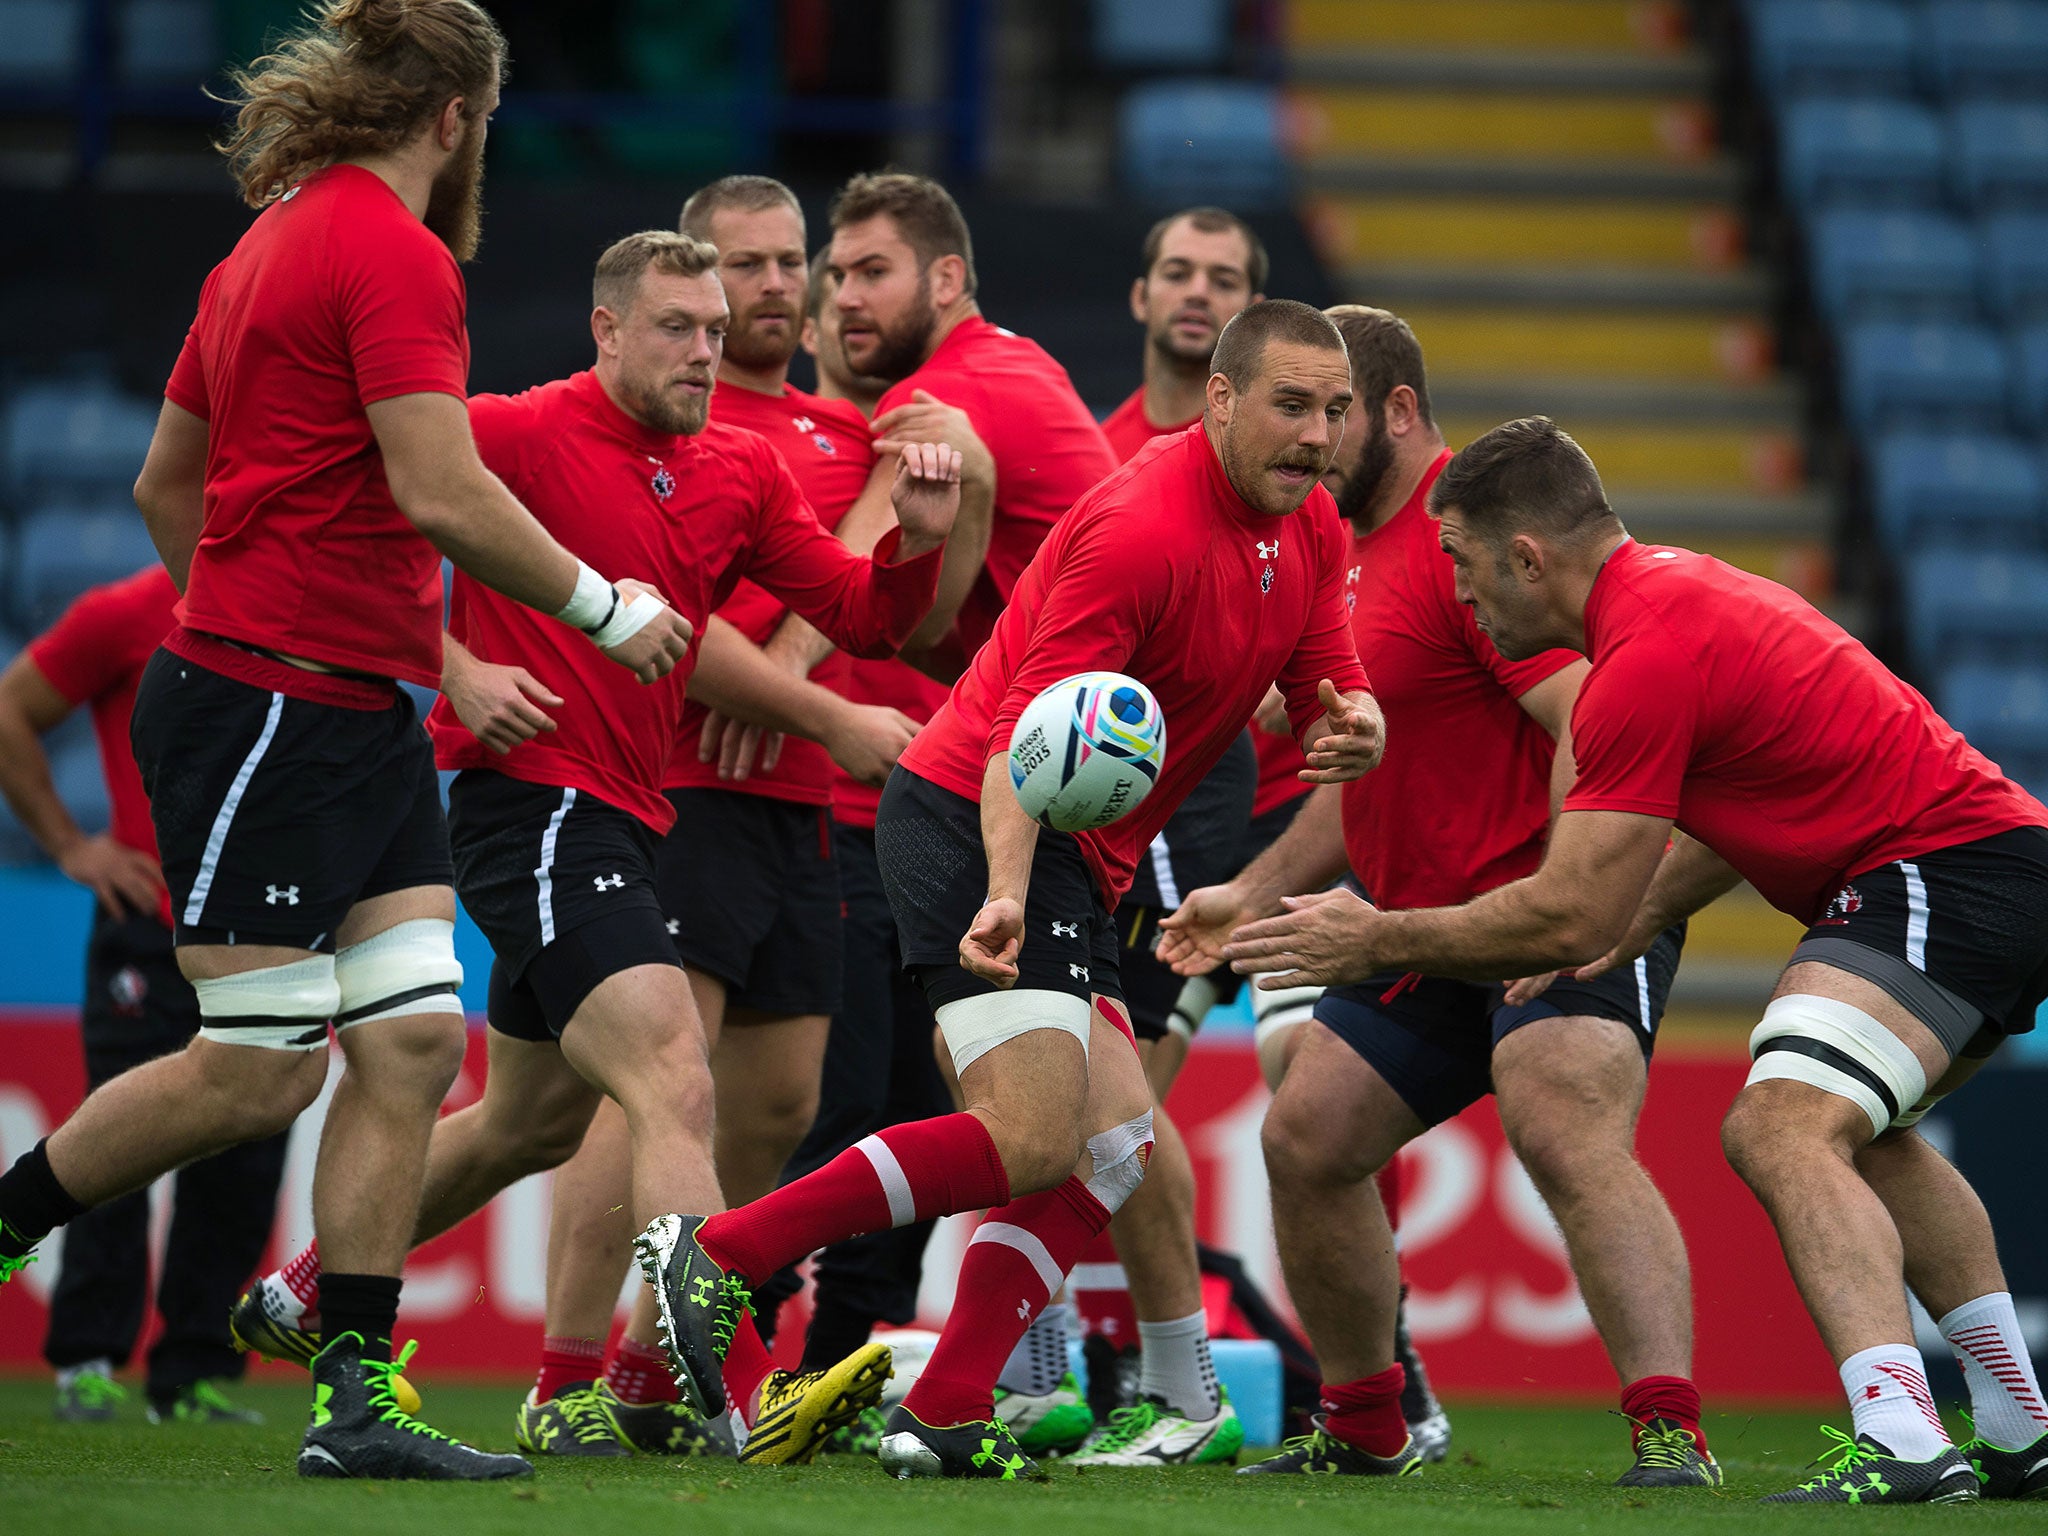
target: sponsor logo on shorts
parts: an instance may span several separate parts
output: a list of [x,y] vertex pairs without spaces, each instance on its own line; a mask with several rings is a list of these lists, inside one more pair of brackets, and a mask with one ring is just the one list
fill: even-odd
[[609,875],[602,875],[594,877],[593,882],[595,889],[601,892],[608,889],[615,890],[622,889],[625,882],[622,874],[614,873]]
[[680,927],[679,920],[671,918],[665,922],[666,931],[671,938],[679,935]]
[[1837,926],[1846,925],[1849,919],[1861,910],[1865,900],[1854,884],[1846,886],[1832,898],[1827,908],[1813,926]]
[[1091,980],[1090,972],[1088,967],[1073,963],[1069,964],[1070,978],[1086,982]]
[[110,980],[108,987],[109,996],[117,1012],[130,1015],[139,1013],[148,995],[147,979],[137,967],[128,965],[121,968]]
[[269,883],[266,887],[266,904],[273,905],[283,904],[294,906],[300,904],[299,887],[295,884],[284,887]]
[[1079,936],[1079,922],[1063,923],[1055,921],[1051,924],[1054,937],[1074,938]]

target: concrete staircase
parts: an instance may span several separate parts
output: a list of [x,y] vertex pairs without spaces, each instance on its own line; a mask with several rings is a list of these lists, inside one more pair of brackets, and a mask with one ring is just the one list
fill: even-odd
[[[1511,416],[1547,413],[1578,437],[1599,466],[1615,506],[1638,537],[1703,549],[1826,603],[1832,594],[1826,498],[1808,481],[1802,453],[1800,385],[1776,370],[1766,274],[1748,260],[1735,165],[1718,150],[1707,58],[1689,43],[1684,6],[1661,0],[1288,0],[1284,17],[1289,130],[1306,198],[1305,220],[1344,297],[1396,310],[1413,324],[1428,358],[1438,417],[1454,447]],[[1750,1023],[1799,930],[1744,889],[1700,917],[1680,976],[1680,1001]]]

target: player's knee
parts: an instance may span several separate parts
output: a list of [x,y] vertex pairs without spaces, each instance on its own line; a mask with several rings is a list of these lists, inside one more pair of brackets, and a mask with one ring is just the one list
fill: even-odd
[[[1724,1150],[1738,1144],[1750,1165],[1791,1141],[1824,1142],[1850,1155],[1895,1125],[1909,1125],[1917,1116],[1928,1089],[1926,1072],[1912,1050],[1878,1019],[1851,1004],[1825,996],[1790,993],[1772,1000],[1750,1040],[1753,1068],[1723,1128]],[[1780,1105],[1796,1106],[1796,1112],[1780,1112]]]
[[1585,1135],[1585,1127],[1562,1116],[1521,1120],[1507,1133],[1513,1150],[1534,1183],[1550,1200],[1567,1199],[1604,1175],[1628,1166],[1634,1158],[1631,1145],[1612,1146],[1606,1138]]
[[1154,1146],[1153,1113],[1149,1108],[1137,1116],[1087,1139],[1090,1173],[1087,1184],[1090,1191],[1114,1217],[1143,1182]]
[[1012,1198],[1057,1187],[1074,1172],[1086,1149],[1086,1139],[1081,1127],[1062,1116],[1004,1116],[1001,1111],[984,1107],[984,1117],[1004,1168]]
[[1277,1183],[1357,1183],[1371,1177],[1378,1169],[1347,1138],[1331,1136],[1328,1126],[1284,1098],[1275,1101],[1261,1128],[1261,1145],[1270,1181]]

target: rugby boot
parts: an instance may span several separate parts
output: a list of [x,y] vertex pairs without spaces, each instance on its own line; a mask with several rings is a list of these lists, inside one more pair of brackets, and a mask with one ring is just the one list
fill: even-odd
[[146,1416],[151,1424],[176,1423],[262,1425],[266,1420],[261,1412],[235,1404],[211,1381],[202,1380],[187,1385],[168,1398],[151,1397],[146,1407]]
[[726,1411],[722,1364],[741,1318],[752,1311],[750,1293],[742,1279],[723,1270],[702,1250],[697,1235],[706,1218],[667,1214],[655,1219],[634,1241],[640,1267],[655,1296],[661,1340],[669,1356],[678,1389],[691,1407],[706,1417]]
[[879,1405],[884,1385],[892,1373],[889,1347],[871,1342],[826,1370],[804,1372],[772,1371],[759,1388],[755,1419],[738,1459],[753,1465],[796,1465],[810,1462],[836,1432],[853,1424],[863,1412]]
[[62,1369],[57,1374],[53,1415],[59,1422],[74,1423],[108,1422],[115,1417],[116,1406],[127,1398],[127,1391],[114,1379],[110,1360],[95,1360],[80,1366]]
[[396,1366],[363,1358],[361,1336],[346,1332],[328,1343],[311,1364],[315,1396],[311,1419],[298,1456],[297,1469],[302,1477],[443,1480],[493,1480],[529,1475],[533,1469],[522,1457],[477,1451],[414,1419],[399,1406],[393,1388]]
[[1957,1448],[1966,1456],[1977,1476],[1981,1497],[1988,1500],[2048,1500],[2048,1432],[2028,1446],[2017,1450],[2001,1449],[1980,1438],[1974,1438]]
[[29,1241],[0,1217],[0,1285],[4,1285],[13,1275],[36,1261],[35,1243]]
[[1419,1456],[1425,1462],[1442,1462],[1447,1454],[1451,1436],[1450,1421],[1431,1387],[1426,1370],[1409,1332],[1405,1311],[1406,1289],[1404,1285],[1396,1322],[1395,1360],[1405,1368],[1401,1400],[1403,1415]]
[[634,1450],[625,1441],[606,1405],[598,1398],[593,1382],[583,1382],[566,1386],[544,1402],[535,1402],[531,1395],[521,1401],[515,1416],[515,1441],[521,1450],[538,1455],[613,1458],[630,1457]]
[[1284,1473],[1331,1475],[1402,1476],[1415,1474],[1423,1464],[1412,1437],[1393,1457],[1377,1457],[1331,1434],[1325,1427],[1325,1415],[1319,1413],[1311,1417],[1312,1433],[1286,1440],[1279,1454],[1238,1469],[1237,1475]]
[[852,1421],[835,1432],[822,1447],[824,1455],[876,1455],[887,1421],[887,1412],[880,1407],[866,1408]]
[[1089,1444],[1071,1458],[1072,1465],[1094,1467],[1155,1467],[1234,1463],[1244,1442],[1243,1426],[1225,1391],[1220,1389],[1218,1412],[1208,1419],[1191,1419],[1155,1396],[1142,1397],[1135,1405],[1115,1411],[1105,1432],[1091,1437]]
[[952,1426],[928,1426],[901,1404],[889,1413],[877,1454],[883,1469],[898,1479],[921,1477],[951,1477],[1008,1480],[1044,1480],[1046,1476],[1022,1450],[1001,1420],[978,1421]]
[[1638,1425],[1635,1464],[1616,1480],[1616,1486],[1635,1487],[1722,1486],[1722,1471],[1710,1453],[1702,1450],[1695,1435],[1672,1420],[1655,1418]]
[[[276,1275],[265,1275],[255,1280],[230,1309],[229,1335],[238,1352],[257,1354],[258,1358],[285,1361],[308,1367],[323,1347],[316,1314],[303,1309]],[[422,1405],[419,1394],[402,1372],[417,1348],[417,1340],[408,1341],[394,1361],[399,1374],[393,1378],[393,1390],[400,1408],[409,1416],[420,1413]]]
[[1767,1503],[1832,1502],[1855,1504],[1974,1501],[1980,1497],[1978,1475],[1961,1449],[1952,1446],[1924,1461],[1910,1461],[1893,1455],[1889,1448],[1868,1435],[1852,1436],[1825,1425],[1821,1432],[1836,1443],[1815,1462],[1823,1471],[1794,1489],[1762,1497]]
[[1034,1456],[1058,1456],[1077,1450],[1096,1426],[1095,1416],[1073,1372],[1066,1372],[1049,1394],[1030,1394],[997,1388],[993,1394],[994,1416],[1006,1425],[1022,1450]]
[[619,1399],[606,1382],[599,1381],[593,1391],[624,1442],[635,1452],[658,1456],[732,1457],[734,1453],[731,1432],[724,1419],[705,1419],[681,1401],[634,1404]]

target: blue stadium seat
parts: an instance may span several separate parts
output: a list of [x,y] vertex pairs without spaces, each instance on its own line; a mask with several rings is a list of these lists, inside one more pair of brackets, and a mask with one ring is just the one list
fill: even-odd
[[1994,315],[2009,324],[2048,318],[2048,214],[2019,212],[1994,214],[1981,225],[1981,264],[1986,305]]
[[2039,437],[2048,438],[2048,322],[2038,322],[2018,330],[2011,338],[2013,358],[2013,411],[2017,425]]
[[1149,201],[1164,204],[1215,202],[1234,207],[1267,207],[1281,201],[1287,189],[1286,164],[1280,141],[1277,94],[1268,86],[1244,81],[1194,79],[1149,82],[1126,94],[1119,114],[1123,173],[1130,189]]
[[1755,71],[1766,92],[1781,98],[1802,94],[1853,92],[1901,93],[1912,88],[1919,42],[1910,7],[1885,0],[1755,0],[1748,8]]
[[1954,666],[1943,673],[1938,690],[1941,714],[1974,745],[1996,760],[2011,756],[2031,759],[2048,757],[2048,668],[1977,665]]
[[1884,438],[1874,450],[1872,472],[1878,525],[1894,553],[1929,547],[2042,549],[2044,504],[2048,497],[2039,460],[2015,439],[1974,435],[1897,434]]
[[125,577],[159,558],[140,516],[132,505],[46,506],[22,520],[14,565],[12,609],[16,623],[33,634],[55,621],[69,602],[88,587]]
[[18,391],[6,406],[0,440],[8,483],[15,497],[60,490],[127,492],[140,470],[154,432],[159,407],[97,381],[38,384]]
[[1096,61],[1113,69],[1213,70],[1228,65],[1231,42],[1231,0],[1177,0],[1171,5],[1160,5],[1154,0],[1093,0],[1093,42]]
[[1866,440],[1883,431],[1919,426],[1950,426],[1981,431],[2002,429],[2008,418],[2008,354],[2001,337],[1983,326],[1932,322],[1871,321],[1849,327],[1841,344],[1843,398],[1853,425]]
[[125,82],[136,84],[199,84],[211,76],[222,63],[215,30],[215,6],[211,0],[126,0],[116,10],[116,75]]
[[1788,105],[1781,116],[1781,172],[1794,204],[1808,211],[1833,204],[1884,207],[1939,206],[1945,202],[1949,172],[1945,121],[1935,112],[1910,102],[1886,98],[1801,100]]
[[2048,664],[2048,558],[2040,555],[1937,553],[1919,556],[1902,563],[1910,646],[1916,665],[1927,675],[1944,665],[1972,661],[2009,665],[2021,661]]
[[1954,111],[1951,133],[1955,182],[1962,195],[1980,211],[2014,208],[2048,209],[2048,105],[1977,101],[1965,103]]
[[29,85],[54,89],[68,89],[76,82],[83,43],[85,14],[84,0],[0,0],[0,37],[6,40],[0,51],[0,80],[12,85]]
[[1926,59],[1935,87],[1952,99],[1989,95],[2034,96],[2048,95],[2048,7],[2039,0],[1934,0],[1925,11]]
[[1813,283],[1823,311],[1836,327],[1855,320],[1882,317],[1975,320],[1980,293],[1978,244],[1968,226],[1947,215],[1917,210],[1870,210],[1836,209],[1819,214],[1811,224],[1810,240]]

